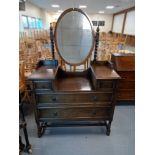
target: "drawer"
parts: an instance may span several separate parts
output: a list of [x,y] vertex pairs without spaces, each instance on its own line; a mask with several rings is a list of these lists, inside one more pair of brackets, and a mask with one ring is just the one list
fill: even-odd
[[118,91],[116,95],[117,100],[135,100],[135,91],[133,90],[124,91],[126,90],[123,91],[123,90],[119,91]]
[[35,90],[46,90],[44,89],[49,90],[53,90],[52,83],[52,81],[50,80],[43,80],[41,81],[34,81],[33,84]]
[[76,92],[78,93],[56,93],[42,94],[44,93],[40,94],[36,94],[37,103],[74,103],[72,104],[76,103],[93,102],[99,102],[97,101],[106,102],[110,102],[112,97],[112,93],[89,93],[91,92],[87,93],[82,93]]
[[39,112],[39,117],[42,118],[49,118],[62,119],[66,119],[70,120],[74,119],[91,118],[99,118],[110,117],[112,112],[112,109],[108,107],[93,107],[95,108],[87,107],[81,107],[83,108],[78,107],[74,108],[70,107],[66,107],[64,108],[43,108],[38,110]]
[[121,80],[118,82],[117,88],[120,89],[135,89],[135,81],[131,81]]
[[111,80],[98,80],[97,83],[97,90],[108,90],[112,92],[113,86],[113,82],[115,81]]
[[118,71],[118,73],[121,77],[122,79],[131,80],[135,80],[135,72],[133,71]]

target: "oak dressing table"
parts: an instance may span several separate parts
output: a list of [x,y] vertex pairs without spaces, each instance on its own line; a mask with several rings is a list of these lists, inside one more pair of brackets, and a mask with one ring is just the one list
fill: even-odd
[[[43,134],[45,127],[69,126],[86,125],[90,126],[93,125],[106,126],[106,134],[110,136],[111,121],[112,123],[115,106],[115,100],[116,84],[120,77],[114,70],[111,64],[107,62],[98,61],[94,59],[94,61],[91,61],[90,66],[88,69],[81,72],[71,72],[65,71],[60,67],[56,65],[54,66],[46,65],[39,68],[29,76],[29,80],[31,80],[33,86],[34,104],[35,118],[37,125],[39,138]],[[60,16],[56,25],[55,36],[55,41],[57,50],[60,56],[65,63],[73,65],[80,65],[89,58],[93,50],[94,46],[94,34],[91,23],[88,17],[82,10],[76,8],[72,8],[63,12],[61,16]]]

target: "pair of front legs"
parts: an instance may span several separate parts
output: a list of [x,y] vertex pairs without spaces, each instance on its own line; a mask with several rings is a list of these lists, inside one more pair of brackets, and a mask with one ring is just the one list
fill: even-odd
[[[40,138],[43,134],[45,130],[46,126],[47,128],[47,123],[46,122],[40,123],[38,121],[37,125],[38,131],[38,137]],[[109,120],[107,121],[105,121],[106,131],[106,135],[109,136],[110,136],[111,128],[111,122],[113,121]]]

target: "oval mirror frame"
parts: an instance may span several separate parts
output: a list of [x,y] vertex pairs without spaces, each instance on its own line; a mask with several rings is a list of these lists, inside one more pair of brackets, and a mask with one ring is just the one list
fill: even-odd
[[[60,57],[66,64],[74,66],[77,65],[77,66],[82,64],[86,62],[89,57],[90,57],[92,52],[94,48],[94,32],[91,21],[90,20],[86,13],[84,13],[81,9],[77,8],[70,8],[66,10],[59,16],[57,23],[56,21],[56,25],[54,34],[55,42],[56,49]],[[89,23],[92,37],[92,41],[90,50],[87,52],[87,56],[84,58],[83,58],[81,62],[76,63],[72,63],[68,61],[64,58],[59,50],[57,39],[58,29],[59,23],[60,23],[62,19],[67,13],[72,12],[72,11],[76,11],[84,15],[88,21]]]

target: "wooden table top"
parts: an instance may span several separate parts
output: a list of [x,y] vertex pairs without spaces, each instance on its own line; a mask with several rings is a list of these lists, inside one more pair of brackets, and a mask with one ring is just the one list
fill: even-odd
[[92,71],[94,74],[96,79],[108,79],[106,80],[111,79],[120,79],[120,77],[116,72],[114,69],[112,69],[109,67],[102,65],[92,65],[91,67]]
[[38,80],[49,79],[55,79],[56,74],[58,69],[58,67],[51,67],[43,66],[41,67],[32,73],[28,78],[30,80],[35,80],[40,79]]
[[69,77],[65,78],[61,78],[58,80],[56,85],[57,85],[56,89],[59,91],[91,91],[92,89],[92,87],[90,81],[85,77]]
[[[91,69],[96,79],[120,79],[120,76],[116,73],[114,69],[112,69],[109,67],[105,65],[91,65]],[[44,66],[42,67],[41,67],[32,73],[28,78],[30,80],[36,80],[40,79],[38,80],[51,79],[55,79],[58,69],[58,67],[52,67],[54,68],[50,67]]]

